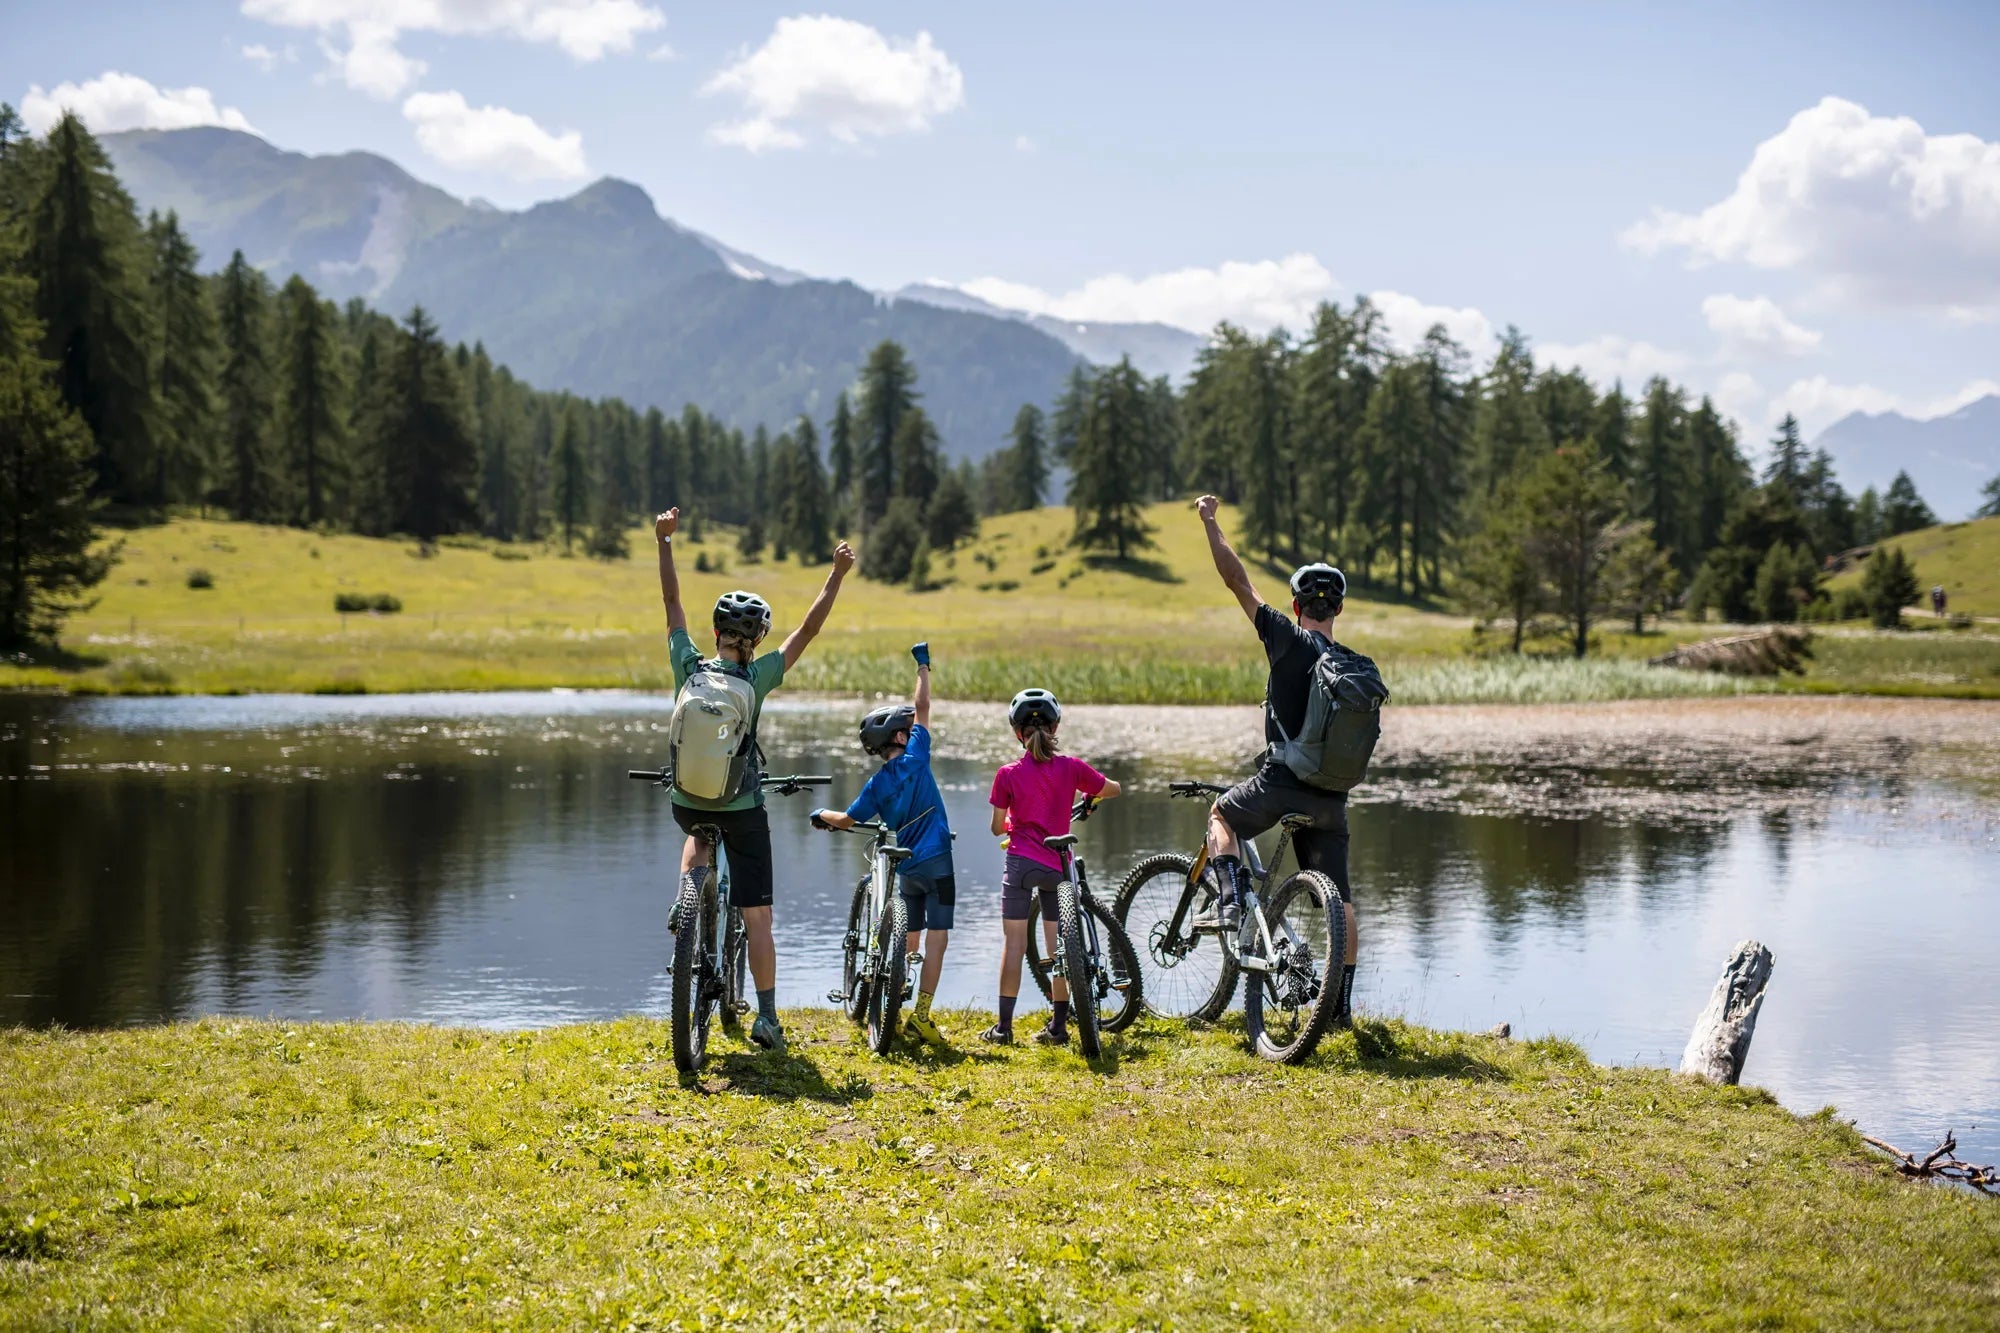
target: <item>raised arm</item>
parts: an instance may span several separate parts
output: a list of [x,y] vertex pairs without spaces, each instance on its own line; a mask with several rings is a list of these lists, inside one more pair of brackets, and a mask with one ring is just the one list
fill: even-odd
[[1250,580],[1247,570],[1222,533],[1217,516],[1219,501],[1214,495],[1204,495],[1197,502],[1197,511],[1204,526],[1214,566],[1225,586],[1234,594],[1245,614],[1254,621],[1262,600]]
[[927,727],[930,719],[931,701],[931,665],[927,641],[912,646],[911,654],[917,665],[917,680],[913,701],[915,724]]
[[685,630],[687,623],[672,553],[671,539],[678,526],[678,508],[674,507],[656,516],[655,527],[661,588],[669,631]]
[[832,569],[802,622],[784,641],[781,648],[786,670],[792,669],[821,630],[831,610],[845,576],[854,563],[856,557],[848,543],[840,542],[835,549]]

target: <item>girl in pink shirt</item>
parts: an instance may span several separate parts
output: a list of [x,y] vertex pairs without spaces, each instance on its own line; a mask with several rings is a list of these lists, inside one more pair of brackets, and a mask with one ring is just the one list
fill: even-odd
[[[1057,699],[1046,690],[1028,689],[1014,697],[1008,719],[1026,753],[997,771],[990,796],[993,834],[1004,837],[1007,851],[1002,885],[1005,944],[1000,979],[999,1022],[981,1035],[987,1041],[1006,1045],[1013,1041],[1012,1016],[1016,1004],[1034,893],[1040,894],[1047,957],[1055,957],[1057,930],[1056,887],[1061,878],[1061,856],[1043,840],[1070,832],[1072,801],[1079,793],[1099,801],[1117,797],[1121,786],[1083,761],[1059,754],[1056,735],[1062,712]],[[1069,1002],[1065,983],[1051,979],[1052,1019],[1034,1039],[1041,1044],[1066,1045]]]

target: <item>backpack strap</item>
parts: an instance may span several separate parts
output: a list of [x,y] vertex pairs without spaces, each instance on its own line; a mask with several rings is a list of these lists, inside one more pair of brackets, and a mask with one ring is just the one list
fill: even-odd
[[[1315,668],[1319,659],[1330,653],[1336,645],[1329,637],[1317,631],[1303,631],[1319,646],[1319,653],[1315,660]],[[1284,739],[1284,743],[1289,743],[1293,738],[1278,717],[1274,706],[1267,699],[1267,713],[1270,723]],[[1276,742],[1269,747],[1273,753],[1280,747]],[[1308,681],[1308,689],[1312,687],[1311,676],[1309,670]]]

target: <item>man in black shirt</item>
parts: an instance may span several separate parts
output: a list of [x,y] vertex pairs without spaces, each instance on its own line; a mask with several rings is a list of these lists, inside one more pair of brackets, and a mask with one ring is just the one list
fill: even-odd
[[1343,976],[1336,1022],[1349,1023],[1358,940],[1348,875],[1348,832],[1345,794],[1309,787],[1267,749],[1304,728],[1313,667],[1331,642],[1332,623],[1342,609],[1346,586],[1342,572],[1325,564],[1304,565],[1290,580],[1297,624],[1261,600],[1242,561],[1224,538],[1217,518],[1218,498],[1209,494],[1196,502],[1216,570],[1256,629],[1270,664],[1266,698],[1266,752],[1256,773],[1217,800],[1209,816],[1208,849],[1220,883],[1220,919],[1224,929],[1235,930],[1240,922],[1240,896],[1249,883],[1239,841],[1270,830],[1287,814],[1306,814],[1313,822],[1293,835],[1301,866],[1329,875],[1348,904]]

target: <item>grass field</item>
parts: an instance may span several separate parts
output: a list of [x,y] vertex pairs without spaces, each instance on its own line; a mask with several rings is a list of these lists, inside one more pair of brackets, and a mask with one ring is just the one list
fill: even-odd
[[[1989,1199],[1898,1181],[1830,1114],[1797,1119],[1757,1090],[1712,1087],[1656,1070],[1594,1068],[1566,1042],[1517,1043],[1369,1023],[1304,1068],[1273,1068],[1241,1053],[1240,1033],[1148,1024],[1111,1042],[1097,1069],[1068,1052],[978,1047],[873,1060],[836,1013],[789,1014],[792,1053],[767,1057],[728,1041],[703,1085],[676,1081],[663,1025],[637,1020],[511,1034],[391,1025],[292,1026],[227,1020],[104,1034],[0,1032],[0,1327],[1231,1328],[1542,1326],[1987,1327],[2000,1289],[2000,1212]],[[985,1017],[944,1015],[961,1038]]]
[[[632,560],[604,562],[547,548],[462,540],[420,558],[414,543],[179,518],[123,533],[124,549],[94,608],[69,622],[66,660],[0,663],[0,687],[119,693],[339,692],[670,685],[650,534],[634,530]],[[1262,656],[1234,604],[1216,582],[1198,523],[1183,505],[1153,509],[1160,547],[1127,564],[1087,560],[1067,549],[1069,511],[1055,508],[988,521],[977,539],[935,562],[936,589],[920,593],[850,577],[825,634],[792,680],[793,687],[859,695],[906,688],[907,644],[927,637],[937,650],[939,691],[961,698],[1005,698],[1032,682],[1085,702],[1202,703],[1253,701],[1263,690]],[[1502,635],[1476,633],[1464,616],[1355,595],[1339,625],[1342,639],[1382,662],[1399,703],[1553,701],[1731,693],[1756,686],[1709,676],[1645,669],[1643,659],[1716,628],[1675,625],[1639,637],[1605,625],[1595,661],[1571,663],[1551,638],[1522,660],[1502,652]],[[1876,666],[1910,650],[1875,656],[1862,638],[1827,639],[1811,687],[1951,693],[2000,692],[2000,638],[1971,637],[1955,661],[1884,673]],[[826,572],[790,561],[743,562],[731,534],[711,532],[706,544],[683,543],[680,560],[689,605],[701,609],[729,587],[752,587],[774,602],[780,634],[805,610]],[[394,595],[400,614],[335,614],[336,595]],[[1282,602],[1284,574],[1259,571],[1260,590]],[[211,586],[188,586],[198,569]],[[698,573],[698,557],[721,568]]]
[[[2000,517],[1926,528],[1887,540],[1887,545],[1900,546],[1915,565],[1918,580],[1924,592],[1921,610],[1911,613],[1912,620],[1929,617],[1928,590],[1935,585],[1945,586],[1950,610],[1985,617],[2000,617]],[[1831,580],[1832,587],[1858,586],[1862,569],[1856,566]]]

